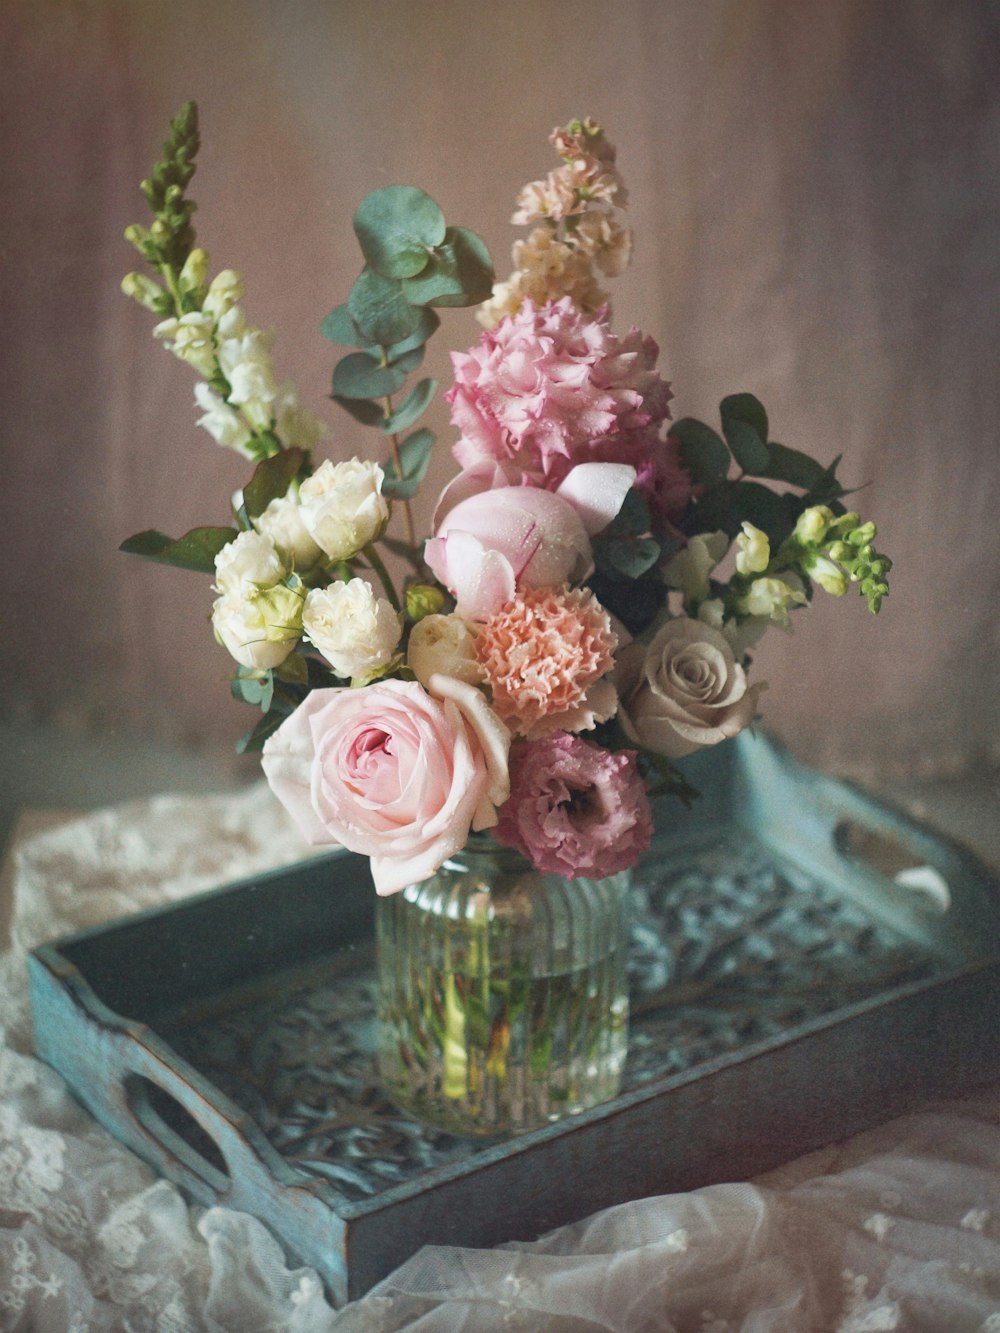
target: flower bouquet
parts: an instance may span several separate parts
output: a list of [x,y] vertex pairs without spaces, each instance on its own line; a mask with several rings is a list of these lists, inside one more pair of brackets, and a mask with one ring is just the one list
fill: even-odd
[[[210,277],[208,255],[196,246],[187,191],[198,145],[197,110],[189,103],[172,123],[162,159],[142,187],[155,219],[125,232],[156,275],[128,274],[122,287],[159,318],[154,335],[195,370],[200,426],[255,466],[233,498],[231,524],[196,528],[178,539],[148,530],[124,542],[122,550],[214,575],[214,636],[236,661],[232,693],[263,713],[239,746],[260,751],[268,782],[308,840],[368,856],[379,906],[383,1076],[401,1103],[454,1128],[522,1128],[613,1095],[624,1054],[627,874],[651,844],[651,794],[695,795],[675,761],[738,735],[757,715],[763,682],[751,682],[751,650],[772,624],[785,629],[819,589],[839,597],[855,583],[875,613],[887,593],[888,560],[874,549],[875,526],[846,509],[836,467],[771,440],[765,408],[748,392],[722,399],[720,430],[690,418],[674,420],[654,341],[637,330],[615,333],[603,284],[629,263],[626,194],[611,143],[589,118],[553,132],[557,166],[521,192],[512,222],[529,230],[514,246],[512,275],[496,283],[486,246],[472,230],[449,225],[437,204],[415,186],[387,186],[364,198],[353,221],[365,264],[346,297],[321,323],[322,335],[348,350],[333,368],[332,400],[376,434],[375,458],[314,459],[326,429],[274,373],[270,336],[245,320],[241,278],[229,269]],[[438,389],[429,377],[408,385],[446,308],[472,306],[483,329],[469,350],[454,353],[450,406],[458,473],[438,499],[428,539],[418,541],[411,509],[435,441],[419,420]]]

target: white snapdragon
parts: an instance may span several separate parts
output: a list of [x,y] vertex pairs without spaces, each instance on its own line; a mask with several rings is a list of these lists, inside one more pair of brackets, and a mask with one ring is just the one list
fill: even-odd
[[381,536],[389,517],[389,504],[381,492],[383,469],[373,462],[356,458],[336,464],[327,459],[300,487],[299,496],[302,519],[308,531],[330,560],[346,560],[357,554],[364,546]]
[[456,615],[431,614],[421,619],[412,627],[407,650],[407,663],[420,683],[427,689],[431,677],[436,674],[452,677],[474,685],[481,684],[486,675],[475,655],[475,635],[468,623]]
[[287,447],[296,446],[310,453],[327,433],[326,425],[301,404],[297,390],[293,384],[286,382],[278,391],[272,406],[277,434]]
[[[265,429],[270,426],[273,414],[272,405],[277,393],[270,350],[273,336],[253,326],[245,326],[231,336],[222,336],[217,352],[218,364],[230,386],[228,401],[243,408],[244,413],[257,429]],[[219,323],[219,332],[223,335],[227,322],[240,326],[243,321],[232,318],[239,315],[238,307],[233,307]]]
[[794,573],[786,572],[779,576],[758,578],[754,580],[744,597],[740,599],[738,606],[741,612],[753,616],[767,617],[775,623],[783,627],[789,627],[789,609],[795,605],[805,605],[808,601],[800,579]]
[[771,624],[769,616],[748,616],[738,621],[734,619],[726,619],[724,602],[720,599],[714,598],[702,602],[698,609],[697,616],[698,620],[723,634],[738,659],[742,659],[745,653],[759,641]]
[[202,305],[202,310],[217,322],[242,300],[244,293],[243,277],[233,269],[221,270],[212,281]]
[[842,568],[832,560],[820,554],[811,554],[804,557],[803,566],[810,577],[829,594],[835,596],[843,596],[847,591],[849,584],[848,576]]
[[224,546],[215,557],[216,587],[222,593],[240,592],[246,589],[265,589],[282,582],[290,572],[289,566],[270,537],[254,531],[244,531]]
[[292,493],[272,499],[262,513],[253,520],[254,526],[258,532],[272,541],[278,552],[300,572],[312,568],[322,557],[323,553],[304,525],[297,496]]
[[737,536],[736,570],[744,575],[763,573],[770,562],[770,546],[767,534],[748,521],[742,521],[742,530]]
[[252,436],[252,432],[240,414],[204,382],[200,381],[195,384],[194,394],[197,406],[202,409],[203,414],[196,423],[204,428],[221,446],[231,449],[247,457],[255,456],[249,446]]
[[824,505],[816,505],[808,508],[800,515],[796,523],[794,535],[802,541],[809,544],[820,544],[826,536],[830,526],[834,522],[835,516],[830,508]]
[[402,619],[386,599],[376,597],[371,588],[363,579],[353,578],[348,583],[339,582],[322,589],[313,589],[307,595],[303,612],[303,627],[307,638],[329,662],[336,674],[345,679],[365,678],[385,667],[393,657],[402,633]]
[[214,372],[216,355],[213,340],[214,320],[202,311],[194,311],[177,318],[169,318],[158,323],[153,330],[154,336],[163,341],[174,354],[189,364],[202,375],[210,378]]
[[710,590],[709,575],[722,559],[729,547],[729,539],[724,531],[692,535],[685,547],[668,562],[663,571],[663,577],[668,587],[682,591],[686,601],[696,604],[709,597]]

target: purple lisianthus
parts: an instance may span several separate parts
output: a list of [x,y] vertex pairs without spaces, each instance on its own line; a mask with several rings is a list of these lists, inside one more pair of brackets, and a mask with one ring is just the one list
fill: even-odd
[[646,791],[633,751],[612,752],[562,730],[539,740],[516,744],[510,751],[511,796],[502,807],[494,835],[498,841],[521,850],[539,870],[572,878],[582,876],[599,879],[632,867],[652,840],[652,818]]

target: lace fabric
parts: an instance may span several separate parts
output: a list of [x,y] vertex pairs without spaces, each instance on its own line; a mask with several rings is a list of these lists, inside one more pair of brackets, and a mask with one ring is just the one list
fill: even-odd
[[958,1101],[936,1105],[804,1159],[751,1184],[728,1184],[621,1205],[533,1242],[489,1250],[425,1247],[361,1301],[334,1313],[314,1272],[293,1266],[260,1222],[229,1210],[196,1208],[119,1144],[78,1106],[56,1073],[34,1058],[24,975],[26,950],[43,939],[298,858],[305,849],[261,785],[234,795],[203,799],[162,797],[66,822],[24,839],[9,857],[0,908],[10,907],[11,937],[0,968],[0,1330],[21,1333],[278,1331],[298,1333],[517,1329],[780,1333],[910,1331],[1000,1333],[1000,1084]]

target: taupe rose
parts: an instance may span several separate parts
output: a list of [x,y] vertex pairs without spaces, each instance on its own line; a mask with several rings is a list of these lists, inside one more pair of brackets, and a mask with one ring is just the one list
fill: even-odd
[[701,622],[687,618],[669,620],[648,645],[633,642],[621,652],[614,676],[620,699],[618,717],[628,738],[643,747],[673,760],[735,736],[749,724],[755,713],[759,694],[767,687],[763,682],[750,686],[745,672],[722,633]]

